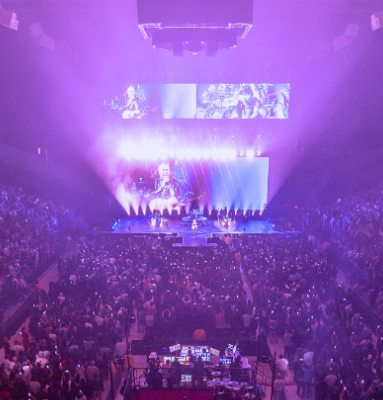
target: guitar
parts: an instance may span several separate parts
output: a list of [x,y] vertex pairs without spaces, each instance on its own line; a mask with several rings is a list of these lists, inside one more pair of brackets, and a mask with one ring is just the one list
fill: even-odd
[[125,119],[141,119],[144,114],[141,110],[138,109],[133,111],[129,110],[124,110],[122,113],[122,118]]
[[174,196],[167,198],[169,199],[155,198],[150,202],[149,207],[152,210],[159,210],[161,211],[165,209],[171,210],[177,207],[181,207],[195,200],[199,200],[206,196],[208,194],[204,193],[202,195],[189,199],[180,201]]
[[138,109],[133,111],[131,110],[124,110],[122,113],[122,118],[125,119],[143,119],[141,118],[145,116],[150,112],[151,112],[155,111],[158,107],[157,105],[155,108],[149,109],[145,108],[144,110],[140,110]]

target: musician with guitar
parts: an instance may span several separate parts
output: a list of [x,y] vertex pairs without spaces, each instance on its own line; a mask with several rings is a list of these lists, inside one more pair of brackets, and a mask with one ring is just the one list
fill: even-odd
[[139,98],[133,85],[129,85],[124,95],[124,104],[122,108],[122,119],[141,119],[144,114],[144,106],[143,101]]

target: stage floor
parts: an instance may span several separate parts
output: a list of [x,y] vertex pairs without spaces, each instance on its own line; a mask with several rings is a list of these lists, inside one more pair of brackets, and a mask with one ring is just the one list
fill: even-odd
[[174,244],[177,246],[216,246],[212,243],[207,243],[207,238],[219,233],[222,234],[228,233],[233,234],[266,234],[279,233],[274,230],[272,225],[269,221],[255,220],[250,220],[247,224],[239,222],[237,224],[236,230],[231,232],[225,232],[218,229],[214,224],[214,220],[208,220],[206,224],[198,227],[196,237],[190,225],[182,225],[180,220],[169,220],[169,226],[160,228],[153,228],[149,226],[149,219],[141,218],[132,218],[123,220],[118,223],[113,232],[115,233],[148,234],[177,234],[177,236],[183,238],[183,244]]

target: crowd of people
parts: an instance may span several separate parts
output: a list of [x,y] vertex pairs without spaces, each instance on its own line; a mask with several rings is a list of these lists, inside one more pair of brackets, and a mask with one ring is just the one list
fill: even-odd
[[[382,205],[378,191],[370,191],[362,196],[339,200],[334,206],[307,216],[309,232],[301,234],[227,236],[218,247],[197,247],[193,250],[171,247],[166,241],[151,235],[144,237],[110,234],[85,235],[79,239],[74,255],[58,262],[59,281],[50,283],[48,294],[37,285],[28,331],[22,330],[14,342],[4,341],[5,361],[0,367],[0,399],[66,400],[102,398],[103,382],[107,379],[110,360],[120,360],[127,368],[133,366],[133,360],[127,353],[126,339],[130,324],[135,320],[145,340],[171,338],[175,340],[217,338],[258,339],[258,343],[283,343],[284,353],[277,356],[274,394],[278,400],[284,398],[284,382],[288,369],[293,370],[298,395],[306,399],[314,393],[317,400],[358,399],[374,400],[383,397],[383,326],[372,331],[354,308],[346,288],[336,282],[337,269],[311,236],[332,233],[323,238],[347,253],[361,267],[378,275],[380,270],[381,211]],[[1,196],[2,207],[0,223],[1,256],[0,261],[3,276],[11,276],[11,282],[22,282],[22,273],[42,255],[53,251],[59,221],[66,218],[67,211],[8,187],[2,187]]]
[[318,209],[306,215],[306,223],[308,230],[330,240],[336,247],[342,251],[362,269],[366,269],[372,264],[375,268],[379,266],[379,273],[382,265],[379,247],[382,243],[383,237],[383,186],[379,185],[373,189],[354,194],[347,197],[338,199],[333,205]]
[[22,189],[2,184],[0,188],[0,298],[3,307],[10,303],[20,302],[24,298],[26,288],[25,275],[27,271],[37,266],[40,260],[58,252],[60,239],[57,233],[61,227],[66,226],[69,218],[69,213],[67,209],[56,205],[52,202],[43,200],[36,196],[27,194]]
[[379,340],[377,347],[373,346],[372,333],[365,325],[361,316],[354,311],[344,288],[336,283],[336,270],[304,235],[241,237],[227,241],[218,248],[198,248],[194,251],[164,247],[159,238],[101,234],[84,237],[79,241],[77,254],[59,262],[60,282],[50,284],[49,292],[40,291],[30,319],[29,332],[21,332],[19,341],[6,345],[6,362],[0,368],[1,392],[9,392],[12,399],[23,400],[28,394],[37,399],[89,399],[100,395],[110,359],[125,359],[127,347],[123,340],[130,317],[136,316],[139,329],[151,340],[157,337],[191,338],[197,330],[208,338],[215,337],[222,328],[227,334],[262,340],[283,341],[285,352],[278,357],[274,394],[282,396],[287,367],[294,369],[299,395],[307,398],[314,387],[316,399],[373,399],[383,396],[383,383],[382,361],[383,341]]
[[373,346],[372,331],[367,327],[362,318],[353,308],[345,288],[336,282],[337,269],[327,262],[327,256],[317,249],[307,236],[300,235],[295,237],[275,238],[275,236],[267,236],[249,241],[242,252],[245,268],[253,285],[254,303],[259,313],[261,327],[268,335],[270,342],[281,341],[284,346],[284,353],[279,355],[276,361],[277,372],[274,388],[276,399],[283,399],[284,384],[287,368],[293,369],[297,387],[297,394],[304,398],[309,398],[315,391],[315,399],[375,399],[383,396],[383,377],[381,369],[381,351]]
[[365,276],[365,280],[357,279],[355,289],[360,295],[365,297],[366,301],[379,315],[383,317],[383,254],[382,250],[383,238],[383,186],[379,185],[372,189],[337,200],[333,205],[309,213],[305,218],[306,229],[311,233],[326,240],[330,245],[343,253]]

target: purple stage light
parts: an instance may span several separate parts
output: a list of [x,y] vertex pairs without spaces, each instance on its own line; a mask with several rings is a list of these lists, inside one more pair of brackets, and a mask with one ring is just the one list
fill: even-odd
[[195,149],[193,152],[194,157],[196,160],[200,160],[202,157],[202,151],[199,149]]
[[236,158],[237,154],[236,150],[234,149],[229,149],[228,152],[228,159],[233,160]]
[[210,159],[211,157],[211,153],[209,149],[204,149],[206,150],[203,150],[202,154],[202,158],[206,160]]
[[254,150],[252,149],[248,149],[246,152],[246,157],[249,158],[254,158],[255,154]]
[[184,149],[180,148],[181,149],[178,149],[176,153],[176,157],[178,160],[182,160],[187,159],[187,155],[188,151]]

